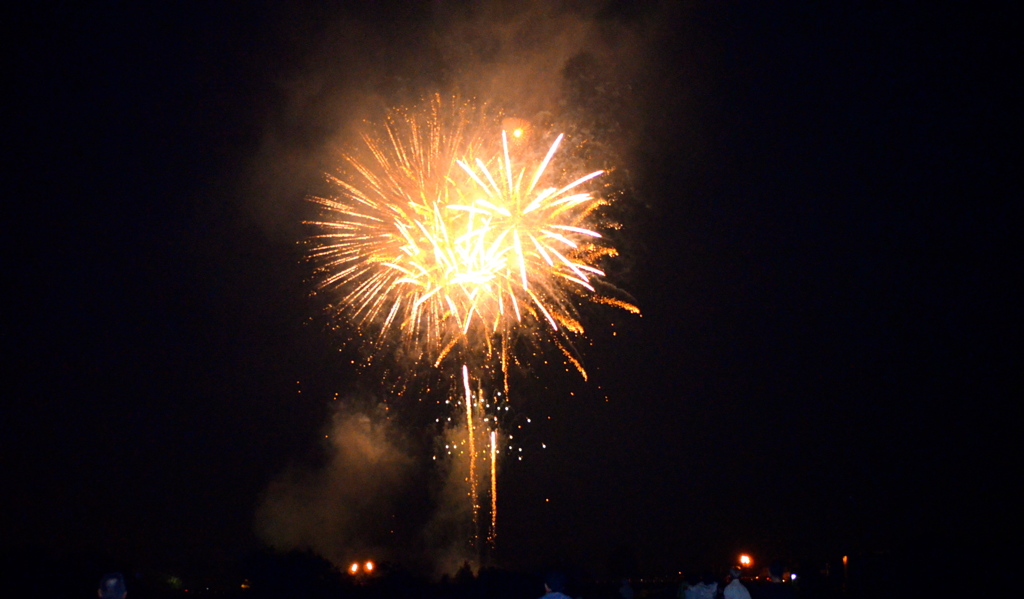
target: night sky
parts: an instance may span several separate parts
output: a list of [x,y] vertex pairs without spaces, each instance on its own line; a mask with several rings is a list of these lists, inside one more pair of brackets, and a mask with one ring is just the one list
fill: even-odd
[[[455,83],[482,95],[455,58],[472,56],[470,70],[524,61],[544,78],[517,83],[512,108],[570,111],[622,131],[619,157],[630,184],[616,209],[623,224],[614,281],[635,299],[643,317],[596,309],[585,314],[593,344],[582,347],[591,381],[543,372],[523,392],[519,412],[534,423],[524,434],[525,460],[505,464],[496,562],[517,568],[566,559],[600,574],[615,552],[633,554],[642,570],[665,573],[690,564],[723,564],[742,549],[761,557],[793,559],[904,550],[918,544],[965,547],[1000,526],[990,514],[1012,505],[996,487],[1015,471],[1005,447],[1011,377],[1019,380],[1020,356],[1008,294],[1020,272],[1019,253],[1009,250],[1011,189],[1001,102],[1021,94],[997,66],[1011,48],[993,28],[1003,17],[893,4],[619,3],[467,10],[440,0],[429,3],[133,3],[96,9],[52,5],[23,14],[8,83],[7,229],[7,384],[2,419],[4,496],[0,533],[6,551],[103,552],[145,564],[226,562],[266,546],[256,517],[272,486],[298,471],[315,478],[333,466],[323,439],[337,413],[377,406],[385,395],[376,380],[352,368],[343,335],[327,330],[301,245],[310,194],[361,117]],[[405,489],[392,545],[422,547],[434,479],[412,408],[389,397],[393,434],[412,460],[391,488]],[[529,34],[562,18],[590,31],[572,51]],[[468,34],[489,9],[506,17],[510,37]],[[375,551],[413,562],[384,539]]]

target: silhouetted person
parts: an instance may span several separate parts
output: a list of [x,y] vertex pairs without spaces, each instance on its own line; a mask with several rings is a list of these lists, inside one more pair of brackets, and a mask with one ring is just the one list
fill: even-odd
[[689,586],[689,588],[685,591],[686,599],[715,599],[718,589],[718,584],[714,579],[714,575],[710,573],[704,573],[698,582]]
[[690,587],[690,582],[685,576],[680,582],[677,590],[676,597],[678,599],[687,599],[687,591]]
[[751,599],[750,593],[740,580],[741,570],[736,567],[730,569],[731,580],[726,586],[723,594],[725,599]]
[[119,573],[110,573],[101,578],[97,594],[100,599],[124,599],[127,594],[124,576]]
[[619,589],[619,594],[622,599],[634,599],[634,591],[628,579],[623,579],[621,585]]
[[547,574],[544,585],[545,593],[541,599],[571,599],[568,595],[564,594],[566,583],[566,578],[561,572],[553,571]]

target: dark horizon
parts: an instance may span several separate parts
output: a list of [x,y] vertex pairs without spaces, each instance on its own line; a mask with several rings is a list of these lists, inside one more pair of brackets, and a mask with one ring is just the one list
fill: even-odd
[[[31,9],[19,23],[31,35],[16,48],[10,200],[14,299],[6,330],[15,382],[3,412],[5,506],[0,527],[6,553],[31,548],[61,556],[96,550],[150,564],[229,562],[267,547],[256,520],[273,484],[290,475],[317,481],[332,463],[324,438],[337,411],[380,404],[385,390],[350,366],[342,337],[326,329],[302,253],[304,196],[316,189],[333,147],[350,142],[358,119],[441,88],[482,96],[506,83],[465,74],[489,69],[549,74],[500,100],[527,114],[545,110],[620,132],[621,176],[630,183],[615,209],[623,224],[615,283],[635,298],[642,317],[588,307],[588,343],[581,344],[591,381],[565,374],[524,383],[520,411],[534,422],[523,441],[529,458],[503,468],[497,561],[514,569],[564,561],[600,571],[616,552],[631,552],[643,572],[672,572],[681,564],[713,565],[746,551],[764,560],[833,559],[844,554],[908,553],[920,546],[973,548],[1002,527],[995,514],[1011,507],[998,490],[1012,466],[994,407],[1008,400],[1016,337],[1007,323],[1014,261],[1004,209],[1010,187],[993,100],[1012,97],[994,56],[1009,52],[988,16],[911,7],[753,7],[736,4],[619,3],[492,9],[509,20],[481,28],[482,10],[441,2],[322,6],[315,2]],[[424,560],[437,483],[416,408],[388,399],[397,416],[388,437],[412,463],[386,492],[397,532],[391,538],[369,525],[363,544],[407,564]]]

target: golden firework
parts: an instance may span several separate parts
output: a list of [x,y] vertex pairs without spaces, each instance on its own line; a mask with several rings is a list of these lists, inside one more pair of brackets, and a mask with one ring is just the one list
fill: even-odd
[[311,253],[319,265],[321,289],[339,292],[337,310],[380,347],[438,367],[455,348],[465,356],[500,357],[500,369],[507,374],[510,354],[519,339],[552,341],[585,378],[587,374],[572,349],[572,337],[583,333],[576,305],[588,300],[637,311],[632,304],[600,294],[595,286],[604,274],[599,262],[617,253],[604,242],[594,214],[608,202],[589,189],[603,170],[573,177],[553,164],[564,136],[558,135],[540,160],[531,161],[530,149],[513,147],[504,128],[490,135],[483,112],[465,104],[446,105],[436,98],[424,112],[392,112],[378,131],[364,135],[361,156],[346,155],[344,176],[330,175],[336,194],[310,198],[323,207]]
[[557,135],[550,144],[537,145],[538,132],[522,119],[506,117],[499,128],[488,119],[485,110],[457,101],[445,104],[437,96],[421,111],[392,111],[380,126],[364,134],[360,148],[344,157],[338,173],[327,176],[334,193],[309,198],[322,207],[320,218],[307,223],[319,229],[311,240],[311,256],[317,263],[320,290],[335,295],[335,311],[354,325],[359,337],[371,339],[379,353],[393,354],[440,369],[461,365],[469,458],[469,490],[474,529],[478,531],[477,432],[489,428],[491,519],[487,539],[493,546],[496,536],[497,492],[497,415],[485,416],[483,385],[474,396],[469,381],[494,368],[502,372],[507,397],[509,367],[517,361],[520,350],[542,353],[548,341],[586,378],[587,374],[573,349],[573,338],[584,334],[577,307],[587,301],[639,312],[632,304],[599,291],[605,273],[600,263],[617,254],[601,234],[600,209],[609,202],[593,189],[603,170],[580,174],[556,159],[565,137]]

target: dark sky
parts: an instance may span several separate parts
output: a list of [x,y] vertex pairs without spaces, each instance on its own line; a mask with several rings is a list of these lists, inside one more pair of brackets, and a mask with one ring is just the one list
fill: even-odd
[[[742,548],[762,556],[819,556],[889,549],[922,539],[956,540],[986,529],[988,508],[1003,508],[995,485],[1009,466],[994,406],[1010,400],[1011,369],[1021,366],[1007,295],[1021,263],[1008,245],[1009,174],[998,139],[1012,85],[996,74],[1009,47],[992,27],[1001,17],[899,5],[851,6],[847,3],[762,7],[754,3],[612,3],[602,10],[565,10],[599,31],[572,59],[590,52],[623,102],[623,161],[633,186],[625,196],[620,282],[643,310],[642,319],[622,314],[594,314],[593,345],[583,353],[593,378],[538,384],[520,409],[536,422],[524,442],[531,456],[503,472],[500,554],[510,565],[567,557],[599,570],[616,548],[628,548],[652,571],[690,562],[724,560]],[[317,469],[336,396],[383,393],[344,364],[338,338],[322,327],[299,246],[303,195],[318,184],[329,144],[342,138],[372,97],[394,102],[462,76],[450,60],[461,51],[487,62],[486,35],[462,37],[469,50],[436,42],[464,12],[447,3],[237,3],[36,8],[22,19],[9,91],[7,168],[8,384],[2,419],[4,497],[0,533],[8,549],[35,546],[56,553],[101,548],[155,563],[232,559],[262,545],[253,525],[262,496],[287,467]],[[567,91],[574,73],[556,60],[541,93],[597,106],[569,106],[600,120],[601,90],[575,97]],[[429,473],[410,477],[429,486]]]

